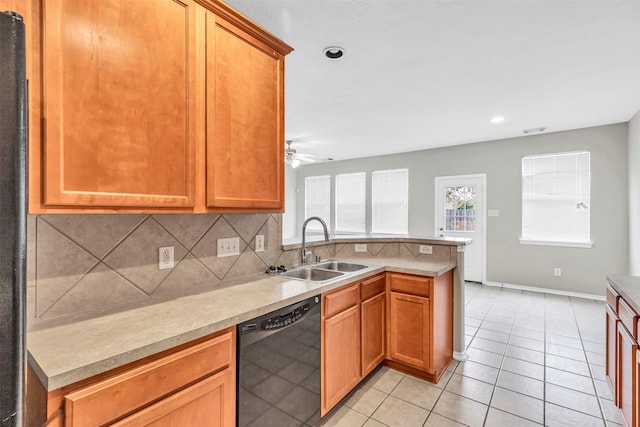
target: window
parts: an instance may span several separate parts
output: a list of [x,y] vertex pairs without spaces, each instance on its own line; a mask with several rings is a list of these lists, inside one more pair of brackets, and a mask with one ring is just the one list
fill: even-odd
[[522,161],[522,231],[521,244],[534,244],[585,247],[591,247],[590,236],[590,152],[574,152],[524,157]]
[[[330,220],[330,207],[331,195],[330,176],[311,176],[305,178],[305,218],[313,216],[317,216],[323,219],[326,223],[328,228],[331,229]],[[307,225],[307,230],[322,230],[322,226],[316,221],[312,221]]]
[[403,234],[408,234],[408,169],[399,169],[397,170],[375,171],[372,174],[372,233],[378,233]]
[[365,233],[365,214],[366,204],[365,200],[366,186],[366,177],[365,173],[353,173],[336,175],[336,188],[335,201],[336,205],[335,232],[342,232]]
[[447,186],[445,192],[445,212],[444,231],[451,232],[472,232],[476,230],[476,213],[475,209],[476,199],[476,186]]

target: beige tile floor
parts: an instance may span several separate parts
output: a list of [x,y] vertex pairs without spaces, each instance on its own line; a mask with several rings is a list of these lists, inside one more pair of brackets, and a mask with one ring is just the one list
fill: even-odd
[[469,358],[466,362],[453,362],[437,384],[426,382],[385,367],[378,369],[366,379],[323,420],[322,426],[366,427],[387,426],[532,426],[536,425],[559,426],[619,426],[621,421],[605,376],[604,302],[547,294],[517,291],[468,283],[466,287],[466,341]]

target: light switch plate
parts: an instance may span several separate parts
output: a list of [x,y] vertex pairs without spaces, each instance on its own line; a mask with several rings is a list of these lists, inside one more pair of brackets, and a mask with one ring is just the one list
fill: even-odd
[[489,217],[498,217],[499,215],[499,210],[488,210],[487,212]]
[[256,235],[255,238],[255,252],[263,252],[264,250],[264,235]]
[[226,238],[217,240],[217,256],[218,258],[222,257],[226,257],[239,255],[239,237],[235,237],[233,238]]
[[355,244],[355,252],[366,252],[367,250],[367,244]]

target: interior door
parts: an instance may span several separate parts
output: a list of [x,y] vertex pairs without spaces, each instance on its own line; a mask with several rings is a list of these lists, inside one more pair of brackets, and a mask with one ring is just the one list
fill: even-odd
[[436,177],[436,213],[435,218],[436,222],[435,227],[436,235],[444,237],[472,238],[473,243],[465,247],[464,266],[464,279],[468,281],[483,282],[485,275],[486,246],[485,217],[485,189],[486,175],[467,175],[465,176]]

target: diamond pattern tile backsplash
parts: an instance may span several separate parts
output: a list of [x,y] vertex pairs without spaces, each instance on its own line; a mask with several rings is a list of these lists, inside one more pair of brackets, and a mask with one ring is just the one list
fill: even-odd
[[[28,294],[28,315],[32,321],[65,315],[133,304],[149,301],[153,298],[214,289],[221,281],[262,272],[270,265],[296,259],[281,250],[281,214],[215,214],[193,215],[181,214],[135,215],[106,215],[29,215]],[[217,238],[240,237],[240,256],[217,258]],[[174,246],[174,269],[158,270],[158,247]],[[257,253],[253,251],[256,235],[264,235],[265,250]]]
[[[176,214],[130,215],[98,214],[93,215],[29,215],[28,220],[28,262],[27,315],[30,328],[42,321],[116,310],[180,296],[185,294],[211,290],[224,285],[227,280],[264,272],[269,265],[299,265],[299,251],[281,251],[281,214]],[[314,254],[326,259],[337,256],[342,258],[373,257],[402,257],[416,259],[455,259],[455,247],[433,245],[434,255],[419,255],[419,245],[407,243],[369,243],[365,253],[355,252],[353,244],[330,244],[313,248]],[[239,237],[241,255],[217,258],[217,239]],[[158,270],[158,248],[173,245],[175,265],[174,269]],[[254,252],[256,235],[264,235],[264,251]]]

